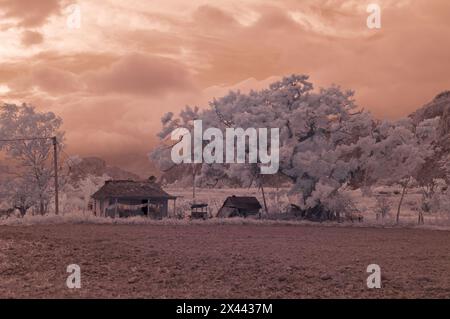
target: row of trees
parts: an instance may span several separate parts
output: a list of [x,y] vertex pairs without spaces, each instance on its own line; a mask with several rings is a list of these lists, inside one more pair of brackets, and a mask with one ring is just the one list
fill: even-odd
[[[370,113],[358,108],[353,99],[353,92],[341,90],[337,85],[315,91],[305,75],[292,75],[270,85],[269,88],[244,94],[239,92],[231,92],[222,98],[211,101],[209,109],[201,110],[197,107],[187,107],[177,116],[168,112],[162,119],[163,127],[159,135],[162,141],[161,145],[150,153],[150,158],[157,163],[164,172],[174,168],[174,164],[170,160],[170,151],[173,141],[169,141],[171,132],[177,128],[182,127],[192,130],[193,120],[202,119],[204,127],[215,127],[225,129],[229,127],[249,128],[276,127],[280,128],[280,169],[278,174],[290,180],[292,184],[291,193],[298,194],[300,206],[304,214],[321,218],[334,218],[339,212],[341,190],[346,187],[362,188],[367,195],[373,185],[401,185],[402,189],[397,210],[397,221],[399,220],[402,203],[408,188],[413,185],[429,188],[434,180],[420,174],[429,159],[439,150],[435,142],[439,118],[430,119],[416,123],[408,117],[397,121],[377,120]],[[244,187],[254,183],[262,187],[265,178],[259,174],[259,164],[195,164],[199,182],[209,186],[222,179],[239,180]]]

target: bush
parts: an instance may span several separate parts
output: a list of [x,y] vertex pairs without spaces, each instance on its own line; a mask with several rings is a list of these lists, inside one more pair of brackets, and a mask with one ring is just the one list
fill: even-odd
[[389,201],[385,196],[378,196],[376,200],[375,213],[376,211],[376,219],[379,220],[381,216],[382,221],[383,220],[389,215],[392,209],[392,205]]

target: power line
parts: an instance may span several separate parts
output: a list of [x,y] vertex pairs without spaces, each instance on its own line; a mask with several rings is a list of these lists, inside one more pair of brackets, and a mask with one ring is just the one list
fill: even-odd
[[20,137],[22,138],[6,139],[0,139],[0,142],[13,142],[24,141],[41,140],[49,140],[54,138],[52,137]]
[[[45,140],[49,139],[50,140],[54,138],[52,137],[19,137],[21,138],[5,139],[0,139],[0,143],[3,142],[11,142],[24,141],[41,140]],[[69,163],[69,168],[73,167],[77,167],[83,174],[88,175],[90,175],[89,174],[85,172],[82,168],[75,163],[74,162],[66,152],[61,148],[60,147],[60,152],[64,154],[66,157],[66,159],[72,163],[72,167]]]
[[42,140],[52,140],[53,147],[54,153],[54,170],[55,186],[54,184],[55,190],[55,214],[58,215],[59,211],[59,204],[58,183],[58,177],[57,150],[57,144],[58,144],[56,135],[51,137],[24,137],[8,139],[0,139],[0,143],[25,141]]

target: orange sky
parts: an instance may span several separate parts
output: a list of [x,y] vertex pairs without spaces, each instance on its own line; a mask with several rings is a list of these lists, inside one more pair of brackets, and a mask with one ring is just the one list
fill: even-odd
[[[295,73],[308,73],[316,87],[337,84],[356,91],[357,102],[379,117],[396,118],[409,113],[433,98],[439,92],[450,88],[450,0],[387,0],[381,1],[345,0],[160,0],[145,1],[93,0],[0,0],[0,101],[30,103],[42,110],[52,110],[63,118],[69,153],[82,155],[99,155],[111,163],[133,171],[148,174],[152,170],[145,155],[155,143],[161,115],[170,110],[175,112],[188,104],[204,106],[211,97],[224,95],[231,88],[261,88],[280,76]],[[382,29],[372,31],[366,27],[367,5],[374,2],[382,6]],[[81,11],[81,27],[73,30],[67,26],[68,7],[77,3]]]

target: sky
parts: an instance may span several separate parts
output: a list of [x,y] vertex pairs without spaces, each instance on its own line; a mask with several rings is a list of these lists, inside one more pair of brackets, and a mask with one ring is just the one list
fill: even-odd
[[[51,111],[63,118],[67,150],[72,155],[103,157],[109,163],[143,175],[154,173],[146,155],[157,142],[156,134],[160,127],[160,117],[168,111],[177,112],[187,104],[206,108],[210,99],[224,95],[230,90],[260,89],[283,76],[295,73],[309,75],[316,88],[337,84],[346,89],[354,90],[357,103],[377,117],[394,119],[407,115],[427,102],[440,92],[450,88],[450,1],[446,0],[207,0],[33,0],[0,0],[0,102],[28,103],[43,111]],[[368,17],[367,5],[377,3],[381,9],[381,29],[369,29],[366,22]]]

